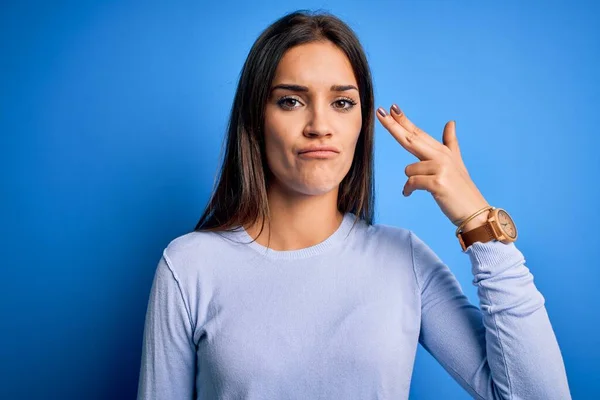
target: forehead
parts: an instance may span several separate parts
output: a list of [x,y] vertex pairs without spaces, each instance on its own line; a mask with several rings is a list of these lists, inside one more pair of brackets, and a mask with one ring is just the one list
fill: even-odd
[[296,46],[290,49],[285,53],[277,67],[273,83],[275,84],[284,82],[289,83],[303,84],[310,87],[325,86],[328,88],[334,84],[352,84],[356,85],[356,81],[351,63],[345,53],[330,41],[319,41]]

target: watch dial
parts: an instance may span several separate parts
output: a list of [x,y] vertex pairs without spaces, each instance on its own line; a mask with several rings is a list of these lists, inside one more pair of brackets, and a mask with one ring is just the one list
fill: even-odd
[[498,222],[500,226],[503,231],[508,237],[512,239],[516,238],[517,234],[516,226],[510,216],[505,211],[501,210],[498,213]]

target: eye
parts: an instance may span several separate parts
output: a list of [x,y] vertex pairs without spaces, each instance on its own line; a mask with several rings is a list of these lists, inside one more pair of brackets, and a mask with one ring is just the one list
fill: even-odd
[[340,107],[333,107],[344,111],[348,111],[352,108],[358,103],[350,98],[342,98],[335,101],[334,104],[342,106]]
[[296,105],[301,104],[299,100],[295,98],[291,97],[284,97],[280,99],[279,99],[277,103],[279,106],[285,109],[289,110],[294,109]]
[[[300,100],[294,97],[284,96],[277,101],[277,104],[282,108],[286,110],[293,110],[297,108],[302,104]],[[332,103],[334,108],[343,111],[348,111],[354,107],[358,103],[350,98],[340,98]]]

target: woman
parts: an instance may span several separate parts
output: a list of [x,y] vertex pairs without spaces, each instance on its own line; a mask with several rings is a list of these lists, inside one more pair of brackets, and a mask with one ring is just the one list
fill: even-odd
[[[445,126],[442,144],[415,126],[394,104],[389,111],[379,108],[376,117],[403,147],[421,160],[405,169],[408,178],[403,193],[408,196],[415,190],[428,190],[454,225],[470,259],[482,310],[469,303],[450,269],[412,231],[373,223],[373,135],[375,115],[371,77],[364,53],[352,30],[332,15],[295,12],[278,20],[263,32],[252,47],[242,71],[231,114],[224,161],[216,189],[194,232],[175,238],[165,250],[156,270],[147,312],[138,399],[407,399],[417,344],[421,343],[473,398],[570,399],[564,364],[540,294],[520,252],[515,246],[516,233],[499,241],[473,236],[468,247],[468,233],[485,226],[498,211],[491,208],[471,180],[460,155],[453,121]],[[510,228],[509,218],[500,223]]]

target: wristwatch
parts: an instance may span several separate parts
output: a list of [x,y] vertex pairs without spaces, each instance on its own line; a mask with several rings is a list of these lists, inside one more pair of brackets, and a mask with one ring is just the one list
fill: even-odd
[[507,244],[516,241],[518,234],[517,229],[514,222],[508,213],[503,209],[494,207],[490,211],[487,222],[483,225],[467,232],[460,232],[456,234],[461,245],[463,252],[471,245],[475,242],[480,242],[484,243],[493,240],[497,240]]

